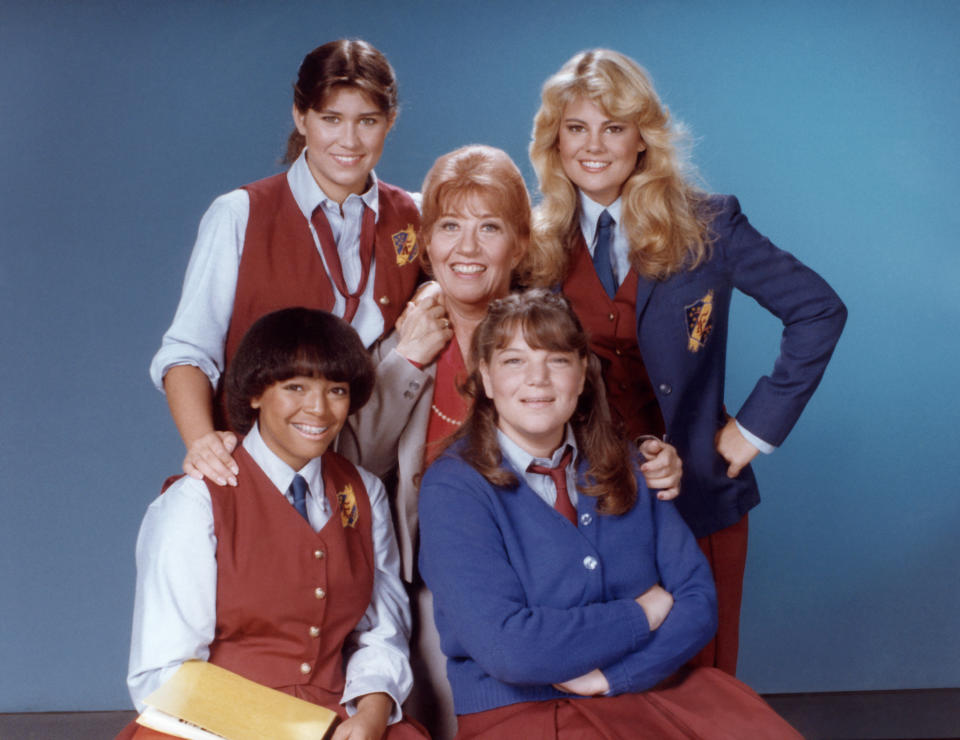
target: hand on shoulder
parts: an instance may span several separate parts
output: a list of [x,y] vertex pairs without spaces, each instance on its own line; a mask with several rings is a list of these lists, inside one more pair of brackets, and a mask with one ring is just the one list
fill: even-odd
[[646,461],[640,465],[640,470],[649,489],[656,492],[658,500],[671,500],[679,496],[682,473],[682,462],[674,446],[654,438],[648,438],[641,442],[639,449]]
[[205,477],[220,485],[236,486],[239,467],[231,455],[238,445],[238,438],[233,432],[213,431],[205,434],[195,440],[189,445],[182,467],[185,474],[199,480]]
[[397,352],[408,360],[422,366],[431,363],[444,348],[453,336],[453,330],[444,305],[443,296],[438,284],[433,281],[423,284],[396,322],[396,329],[399,334],[399,341],[396,348]]

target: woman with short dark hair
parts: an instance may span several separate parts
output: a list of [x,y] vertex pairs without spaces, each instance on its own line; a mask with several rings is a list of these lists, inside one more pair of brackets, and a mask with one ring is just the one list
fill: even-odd
[[[227,375],[226,392],[232,424],[244,437],[235,452],[239,475],[237,488],[183,476],[148,507],[137,542],[137,583],[128,683],[136,708],[186,660],[206,660],[257,682],[336,711],[343,720],[332,738],[411,740],[428,736],[414,723],[402,717],[401,705],[413,685],[407,650],[410,630],[409,606],[399,575],[399,559],[386,493],[380,480],[329,449],[349,414],[363,405],[373,387],[373,368],[360,338],[346,322],[324,311],[290,307],[256,320],[241,342]],[[139,728],[135,738],[153,737],[152,731]]]

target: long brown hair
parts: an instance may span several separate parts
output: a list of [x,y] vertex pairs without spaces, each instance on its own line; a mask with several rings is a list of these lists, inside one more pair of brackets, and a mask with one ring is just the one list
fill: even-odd
[[563,170],[557,146],[564,108],[578,96],[593,101],[612,118],[636,125],[646,149],[640,154],[634,171],[622,186],[622,224],[629,241],[631,266],[643,277],[659,280],[699,264],[707,256],[710,243],[708,228],[712,217],[704,193],[692,183],[697,178],[683,155],[683,127],[671,125],[669,112],[659,99],[647,72],[628,56],[606,49],[593,49],[577,54],[543,84],[541,107],[535,116],[530,156],[538,177],[542,200],[534,210],[533,239],[530,254],[534,285],[554,285],[566,277],[579,224],[579,202],[576,189]]
[[[460,455],[493,485],[511,487],[518,485],[516,475],[504,468],[496,434],[498,417],[494,403],[485,393],[479,368],[481,363],[489,364],[496,350],[508,346],[516,331],[521,331],[526,342],[532,348],[575,353],[581,358],[588,358],[588,337],[566,300],[559,294],[540,289],[521,292],[491,302],[486,316],[474,331],[470,352],[470,366],[474,368],[466,382],[464,391],[473,401],[471,412],[452,440],[464,439]],[[599,498],[598,509],[601,513],[620,514],[630,509],[636,498],[637,487],[627,443],[614,432],[599,392],[603,382],[598,367],[588,361],[586,381],[570,422],[579,449],[589,463],[581,493]]]
[[[324,44],[307,54],[300,65],[294,87],[294,105],[302,113],[311,109],[320,110],[329,94],[337,87],[355,87],[366,95],[381,112],[388,115],[395,113],[398,106],[397,82],[394,71],[384,55],[368,42],[358,39],[341,39]],[[284,163],[293,164],[305,146],[305,138],[294,128],[288,139]]]

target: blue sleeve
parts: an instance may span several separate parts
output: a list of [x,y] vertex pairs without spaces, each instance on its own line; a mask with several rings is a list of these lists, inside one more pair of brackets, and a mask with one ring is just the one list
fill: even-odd
[[674,597],[674,605],[667,617],[642,648],[602,669],[610,685],[610,695],[648,690],[673,673],[697,653],[713,636],[717,628],[717,613],[716,594],[711,571],[691,532],[672,503],[653,500],[651,504],[654,508],[653,518],[656,525],[656,558],[662,586]]
[[[503,520],[506,510],[495,506],[496,489],[465,463],[442,458],[426,473],[420,493],[420,570],[434,597],[436,619],[444,651],[451,659],[470,658],[496,680],[515,685],[545,685],[565,681],[622,658],[644,644],[651,636],[643,609],[631,598],[559,608],[529,605],[526,600],[523,578],[535,577],[536,563],[513,561]],[[559,551],[538,553],[545,561],[563,555]]]
[[736,416],[742,426],[761,439],[775,446],[780,446],[796,422],[820,381],[844,326],[847,312],[843,302],[824,279],[789,253],[776,247],[749,223],[735,196],[723,196],[722,209],[712,224],[715,234],[714,249],[718,250],[731,282],[737,289],[750,296],[783,322],[780,351],[771,373],[760,378]]

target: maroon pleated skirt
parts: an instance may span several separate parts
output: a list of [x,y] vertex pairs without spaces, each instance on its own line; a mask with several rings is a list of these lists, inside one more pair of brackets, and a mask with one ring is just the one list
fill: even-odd
[[741,740],[787,740],[802,737],[757,694],[745,684],[720,670],[712,668],[685,668],[650,691],[611,697],[569,698],[514,704],[482,712],[458,716],[458,740],[499,740],[503,738],[522,738],[526,740],[632,740],[638,738],[697,738]]

